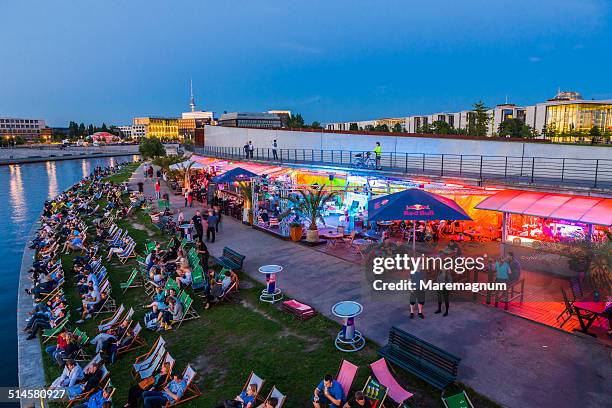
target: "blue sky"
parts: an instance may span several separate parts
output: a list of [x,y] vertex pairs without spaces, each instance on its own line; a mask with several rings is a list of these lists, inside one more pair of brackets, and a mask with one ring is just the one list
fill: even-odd
[[212,1],[175,0],[35,1],[0,0],[0,51],[0,116],[39,117],[58,127],[70,121],[127,124],[133,116],[156,115],[177,116],[188,107],[189,78],[193,77],[198,108],[217,112],[286,109],[302,113],[307,121],[355,120],[464,109],[481,99],[490,106],[504,101],[505,97],[518,104],[533,104],[553,96],[557,88],[580,91],[588,99],[612,98],[611,0],[521,0],[505,1],[473,0],[287,1],[236,0]]

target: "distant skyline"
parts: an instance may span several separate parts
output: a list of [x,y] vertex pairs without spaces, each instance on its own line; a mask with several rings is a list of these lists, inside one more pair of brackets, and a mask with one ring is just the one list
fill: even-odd
[[426,2],[397,1],[263,1],[257,0],[168,2],[159,0],[103,1],[0,1],[2,52],[0,59],[0,115],[44,119],[52,126],[66,126],[70,120],[87,123],[128,124],[133,116],[177,116],[189,110],[189,82],[191,77],[198,110],[213,110],[218,117],[224,111],[263,111],[273,109],[288,109],[302,114],[308,123],[361,120],[467,109],[480,99],[490,106],[506,101],[522,105],[539,103],[555,95],[557,89],[580,92],[586,99],[612,99],[611,2],[604,0],[515,0],[511,2],[433,0]]

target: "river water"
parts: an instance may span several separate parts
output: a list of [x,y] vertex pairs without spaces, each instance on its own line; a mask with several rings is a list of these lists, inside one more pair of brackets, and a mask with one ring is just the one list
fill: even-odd
[[0,166],[0,281],[2,285],[0,292],[0,337],[4,349],[0,372],[0,386],[17,386],[17,356],[16,311],[18,280],[24,247],[33,222],[40,216],[45,199],[53,197],[91,173],[96,166],[108,166],[119,162],[132,161],[133,156],[68,160],[5,166]]

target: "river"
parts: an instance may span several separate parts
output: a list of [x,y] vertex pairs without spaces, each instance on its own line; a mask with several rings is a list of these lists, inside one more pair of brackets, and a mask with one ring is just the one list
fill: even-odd
[[55,196],[78,181],[83,177],[89,175],[96,166],[107,166],[134,159],[135,155],[122,157],[99,158],[58,161],[16,165],[0,166],[0,237],[0,257],[1,261],[0,278],[3,287],[0,291],[0,337],[3,341],[5,351],[0,372],[0,386],[17,386],[17,358],[16,309],[19,271],[21,266],[23,251],[33,222],[39,217],[45,200]]

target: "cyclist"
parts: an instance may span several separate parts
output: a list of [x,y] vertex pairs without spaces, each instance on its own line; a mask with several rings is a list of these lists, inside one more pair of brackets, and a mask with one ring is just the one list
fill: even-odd
[[381,160],[382,150],[380,142],[376,142],[376,147],[375,145],[374,151],[376,163],[376,169],[379,170],[381,169]]

